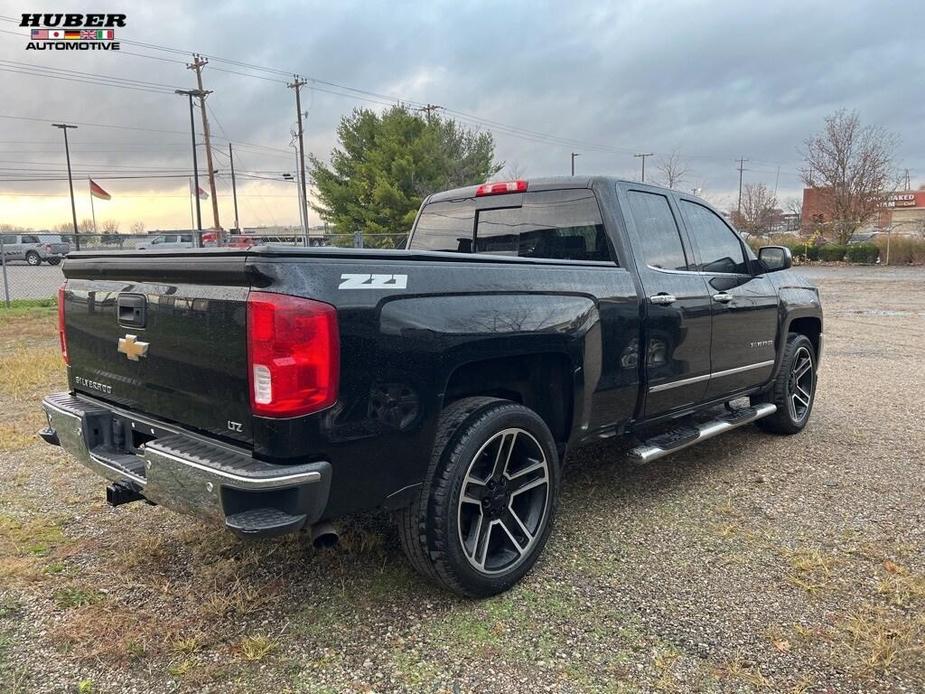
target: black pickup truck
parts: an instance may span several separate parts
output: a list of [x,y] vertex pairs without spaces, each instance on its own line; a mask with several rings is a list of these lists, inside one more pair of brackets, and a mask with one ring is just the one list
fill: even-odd
[[559,494],[562,462],[574,446],[612,436],[636,437],[629,457],[642,464],[752,421],[768,432],[795,435],[809,419],[824,340],[818,290],[791,269],[787,249],[766,246],[756,257],[720,214],[699,198],[662,188],[604,177],[575,177],[492,183],[434,194],[424,201],[404,250],[264,247],[163,252],[73,253],[64,261],[58,326],[71,389],[43,400],[49,426],[39,434],[109,481],[107,496],[113,505],[140,500],[216,520],[242,537],[259,537],[306,530],[320,543],[336,541],[335,519],[373,509],[394,511],[403,547],[415,569],[453,591],[481,597],[508,589],[534,565],[550,532]]

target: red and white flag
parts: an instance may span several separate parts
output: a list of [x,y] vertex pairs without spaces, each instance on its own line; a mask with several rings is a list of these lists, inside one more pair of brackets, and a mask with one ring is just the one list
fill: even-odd
[[192,181],[190,181],[190,194],[196,194],[195,190],[198,190],[198,195],[199,199],[208,199],[209,194],[200,187],[198,188],[194,185]]
[[105,190],[95,182],[91,179],[89,179],[90,191],[91,196],[101,199],[107,200],[111,200],[111,195]]

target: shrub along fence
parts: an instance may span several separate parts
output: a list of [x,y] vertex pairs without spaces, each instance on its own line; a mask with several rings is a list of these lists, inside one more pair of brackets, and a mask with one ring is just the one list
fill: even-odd
[[750,237],[748,243],[757,252],[758,248],[767,245],[779,245],[788,247],[795,259],[802,261],[846,262],[861,264],[873,264],[879,261],[884,264],[897,265],[925,265],[925,239],[906,236],[893,236],[890,240],[883,234],[871,242],[847,245],[832,243],[817,245],[800,237],[788,234],[768,238]]

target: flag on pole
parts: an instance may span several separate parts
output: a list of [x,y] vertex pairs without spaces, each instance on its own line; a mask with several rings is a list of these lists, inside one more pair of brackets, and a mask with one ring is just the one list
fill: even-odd
[[91,196],[102,199],[107,200],[111,200],[111,195],[100,186],[91,179],[89,179],[90,188],[90,192]]
[[[200,187],[198,187],[198,196],[200,200],[208,199],[209,194]],[[190,194],[196,194],[197,187],[190,180]]]

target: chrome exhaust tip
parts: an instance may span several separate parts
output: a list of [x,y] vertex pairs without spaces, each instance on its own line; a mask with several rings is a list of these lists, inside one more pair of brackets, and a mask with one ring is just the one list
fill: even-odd
[[323,549],[335,547],[339,540],[339,533],[336,527],[331,523],[326,521],[311,526],[311,538],[313,546],[317,549]]

